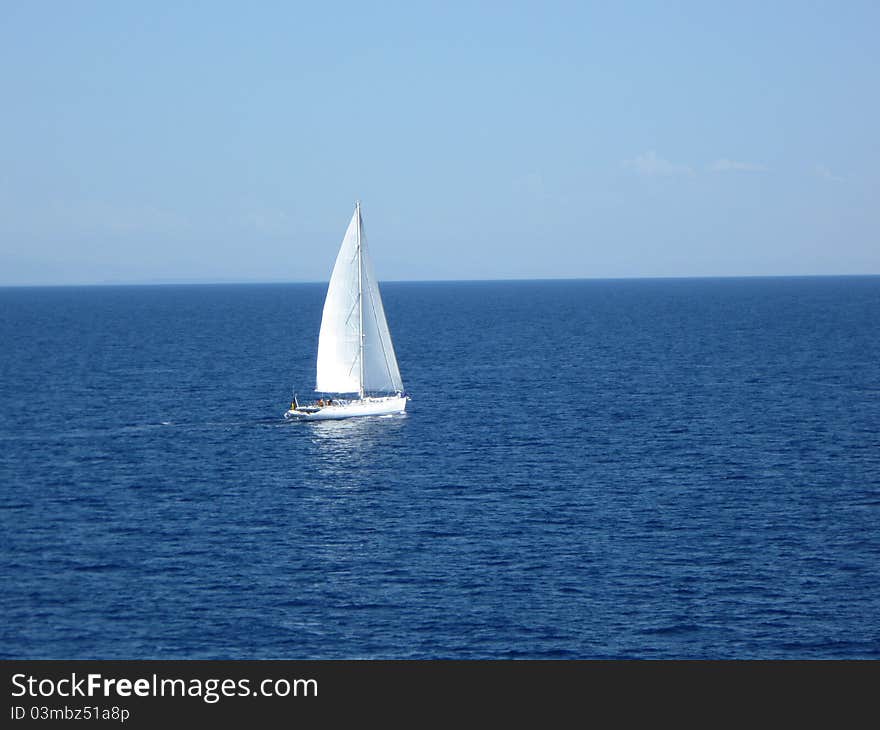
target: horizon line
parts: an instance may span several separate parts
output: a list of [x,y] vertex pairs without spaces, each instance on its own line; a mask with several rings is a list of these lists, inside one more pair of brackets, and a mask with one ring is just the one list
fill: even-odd
[[[662,275],[571,277],[531,277],[485,278],[413,279],[382,279],[379,283],[486,283],[606,281],[685,280],[765,279],[844,278],[863,278],[880,277],[880,273],[868,273],[850,274],[732,274],[710,275]],[[326,285],[329,280],[236,280],[228,279],[205,280],[185,279],[159,279],[142,281],[128,280],[110,280],[74,283],[0,283],[0,289],[29,288],[83,288],[116,287],[179,286],[249,286],[272,285]]]

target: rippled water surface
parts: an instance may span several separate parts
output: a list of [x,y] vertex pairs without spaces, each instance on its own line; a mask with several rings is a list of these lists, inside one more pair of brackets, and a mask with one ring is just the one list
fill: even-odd
[[0,289],[0,653],[13,658],[385,658],[483,657],[880,658],[880,277],[855,278],[385,284],[383,294],[404,380],[413,398],[406,416],[308,424],[282,422],[293,386],[304,396],[311,385],[324,286],[308,285]]

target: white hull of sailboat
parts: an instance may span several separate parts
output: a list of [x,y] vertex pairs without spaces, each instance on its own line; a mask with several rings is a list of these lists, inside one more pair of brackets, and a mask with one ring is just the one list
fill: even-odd
[[331,405],[322,407],[312,412],[305,410],[288,410],[285,414],[285,418],[301,420],[337,420],[355,417],[400,414],[405,413],[407,396],[389,396],[387,397],[367,397],[360,399],[335,403]]

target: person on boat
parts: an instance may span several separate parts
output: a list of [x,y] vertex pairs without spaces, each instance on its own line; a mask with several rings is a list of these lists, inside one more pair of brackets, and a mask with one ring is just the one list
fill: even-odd
[[328,398],[327,403],[328,406],[331,406],[333,402],[332,399]]
[[323,398],[320,398],[318,401],[317,405],[320,407],[324,407],[324,402]]

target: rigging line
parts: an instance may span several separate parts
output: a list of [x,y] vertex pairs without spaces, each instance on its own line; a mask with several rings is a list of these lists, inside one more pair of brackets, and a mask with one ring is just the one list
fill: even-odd
[[[348,324],[350,320],[356,306],[358,305],[356,301],[352,306],[345,320],[345,323]],[[358,362],[359,355],[355,357],[355,358],[350,367],[348,372],[348,376],[350,377],[355,366]]]
[[362,223],[360,209],[360,202],[356,201],[357,235],[358,279],[358,300],[359,322],[358,332],[359,346],[359,395],[362,400],[365,394],[364,373],[364,343],[365,337],[363,323],[363,259],[364,261],[362,234]]
[[[383,339],[380,332],[379,340],[380,342],[385,360],[386,369],[392,386],[395,386],[394,378],[390,370],[390,366],[388,356],[385,347]],[[371,286],[368,289],[371,306],[378,331],[378,314],[377,314]],[[389,334],[389,344],[392,349],[392,353],[394,355],[393,344],[390,340],[390,332]],[[378,289],[378,284],[375,285]]]
[[[403,391],[403,385],[399,370],[397,363],[396,353],[384,313],[384,306],[383,308],[383,320],[385,323],[385,332],[387,336],[388,345],[391,351],[391,357],[395,363],[397,371],[397,384],[399,384],[398,390]],[[379,339],[382,343],[383,351],[386,361],[386,368],[389,373],[389,378],[394,381],[394,377],[390,370],[390,364],[391,360],[388,358],[382,338]],[[378,325],[378,315],[375,309],[375,303],[373,300],[371,290],[371,305]],[[379,285],[378,282],[375,283],[377,295],[379,292]],[[381,305],[381,297],[380,299],[380,307]],[[393,381],[392,384],[395,385]]]
[[[348,324],[354,311],[358,304],[357,299],[355,299],[352,303],[347,315],[345,319],[345,323]],[[351,264],[355,259],[354,255],[348,263]],[[332,274],[331,277],[332,280]]]
[[358,304],[356,300],[355,300],[350,309],[347,316],[346,315],[345,323],[348,324],[354,311]]

